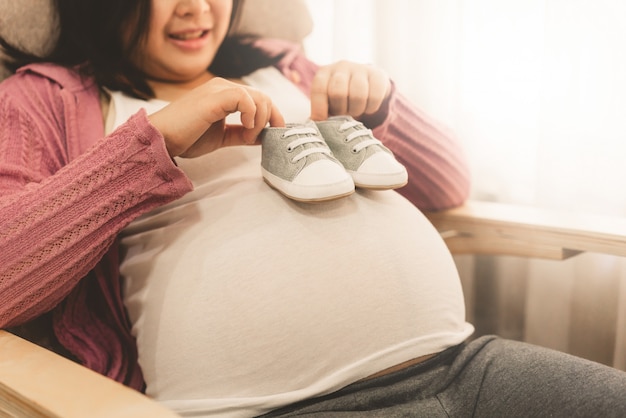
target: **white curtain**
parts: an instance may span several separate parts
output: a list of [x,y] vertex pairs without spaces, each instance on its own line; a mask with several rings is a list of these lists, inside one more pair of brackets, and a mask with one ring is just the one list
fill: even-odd
[[[472,166],[474,199],[510,202],[574,211],[626,216],[626,2],[622,0],[308,0],[316,27],[305,43],[309,56],[324,64],[341,58],[374,63],[386,69],[400,88],[414,102],[454,131],[468,152]],[[587,254],[562,262],[520,259],[512,257],[461,257],[457,259],[467,294],[469,315],[481,333],[492,332],[577,354],[626,370],[626,261],[618,257]]]

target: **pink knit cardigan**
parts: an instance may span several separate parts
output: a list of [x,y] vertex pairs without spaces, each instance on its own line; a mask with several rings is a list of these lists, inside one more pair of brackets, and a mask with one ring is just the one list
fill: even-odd
[[[0,328],[24,324],[50,312],[54,338],[83,365],[139,390],[144,386],[135,346],[121,297],[117,237],[122,228],[138,216],[156,207],[181,197],[192,189],[191,183],[169,158],[161,135],[149,122],[144,112],[139,112],[113,133],[105,137],[98,88],[91,79],[85,79],[72,70],[49,64],[29,65],[0,84]],[[441,209],[461,204],[467,196],[469,188],[468,167],[458,144],[395,90],[385,108],[365,121],[409,170],[409,184],[399,191],[418,207],[424,209]],[[258,43],[270,53],[286,53],[276,66],[307,94],[317,66],[303,56],[295,46],[267,39]]]

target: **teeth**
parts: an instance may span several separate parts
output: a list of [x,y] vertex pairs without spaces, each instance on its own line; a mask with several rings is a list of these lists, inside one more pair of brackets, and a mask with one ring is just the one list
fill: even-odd
[[201,37],[204,33],[204,31],[200,30],[199,31],[180,33],[182,34],[175,34],[169,35],[173,38],[181,40],[186,40],[193,39]]

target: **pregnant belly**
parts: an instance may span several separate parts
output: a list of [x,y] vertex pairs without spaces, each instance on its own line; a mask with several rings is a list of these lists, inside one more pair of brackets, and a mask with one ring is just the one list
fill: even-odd
[[[122,242],[127,254],[121,268],[126,280],[125,302],[131,318],[149,394],[166,399],[180,399],[202,387],[203,397],[261,396],[306,387],[378,355],[442,331],[442,323],[449,323],[450,332],[458,332],[464,321],[462,294],[453,261],[436,231],[419,211],[395,192],[358,192],[347,198],[316,205],[302,204],[286,200],[255,177],[223,185],[223,191],[160,213],[132,228]],[[425,353],[408,351],[388,367]],[[269,385],[266,376],[273,376]]]

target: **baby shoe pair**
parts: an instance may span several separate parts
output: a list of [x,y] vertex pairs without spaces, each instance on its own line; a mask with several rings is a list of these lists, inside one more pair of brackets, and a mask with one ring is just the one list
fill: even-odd
[[262,149],[262,158],[261,165],[263,178],[272,187],[293,200],[308,202],[332,200],[352,194],[356,187],[381,190],[398,188],[404,186],[408,180],[406,168],[397,161],[390,150],[374,137],[371,130],[349,116],[336,116],[320,122],[308,121],[303,124],[288,124],[285,128],[268,127],[261,133]]

